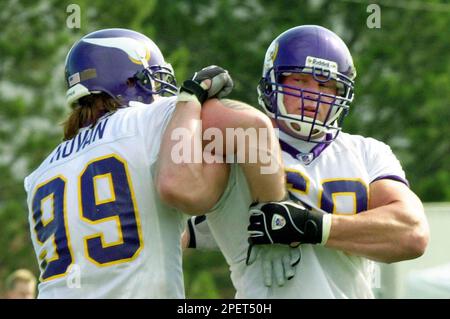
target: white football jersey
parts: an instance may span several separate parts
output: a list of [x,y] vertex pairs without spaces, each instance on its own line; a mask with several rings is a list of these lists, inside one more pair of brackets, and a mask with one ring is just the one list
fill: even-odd
[[[282,287],[265,287],[263,281],[263,277],[259,258],[250,267],[245,264],[248,245],[247,241],[248,207],[251,203],[251,197],[245,177],[238,165],[233,165],[228,186],[220,201],[206,219],[212,232],[230,267],[232,281],[237,291],[236,298],[373,298],[372,287],[372,276],[374,269],[374,263],[367,259],[317,245],[304,244],[300,246],[302,257],[296,271],[296,276]],[[285,142],[279,141],[283,149],[283,159],[287,173],[287,187],[291,195],[299,199],[310,206],[328,213],[339,214],[355,214],[368,209],[369,184],[376,180],[387,178],[405,182],[405,175],[398,160],[387,145],[374,139],[343,133],[334,141],[326,147],[319,146],[313,149],[310,156],[299,153],[294,146],[298,140],[293,139],[281,133]]]
[[161,98],[149,105],[131,101],[130,106],[104,116],[92,127],[85,127],[72,139],[61,143],[32,174],[25,179],[31,236],[34,248],[41,271],[38,298],[184,298],[180,237],[187,219],[184,215],[164,205],[157,196],[154,183],[154,165],[157,159],[163,132],[175,107],[175,98]]

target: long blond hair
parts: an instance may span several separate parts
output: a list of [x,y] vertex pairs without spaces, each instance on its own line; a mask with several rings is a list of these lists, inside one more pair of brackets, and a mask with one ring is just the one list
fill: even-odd
[[116,111],[119,107],[119,103],[108,95],[104,93],[93,94],[80,98],[77,103],[72,106],[72,111],[62,123],[64,134],[63,140],[69,140],[76,136],[80,128],[90,125],[95,125],[98,119],[106,113]]

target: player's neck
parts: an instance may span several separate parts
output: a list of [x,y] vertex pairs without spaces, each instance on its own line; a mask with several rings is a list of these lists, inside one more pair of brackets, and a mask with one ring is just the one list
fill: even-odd
[[278,131],[279,136],[280,137],[278,138],[294,147],[298,150],[303,153],[307,153],[311,152],[314,147],[317,146],[318,142],[325,139],[325,135],[319,139],[313,142],[309,142],[293,137],[286,133],[281,130]]

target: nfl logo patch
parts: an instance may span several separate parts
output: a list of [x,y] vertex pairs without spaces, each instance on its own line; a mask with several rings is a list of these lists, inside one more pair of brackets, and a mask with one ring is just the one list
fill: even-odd
[[276,214],[275,213],[272,219],[272,225],[271,225],[273,230],[277,230],[282,228],[286,225],[286,221],[284,217],[280,215]]

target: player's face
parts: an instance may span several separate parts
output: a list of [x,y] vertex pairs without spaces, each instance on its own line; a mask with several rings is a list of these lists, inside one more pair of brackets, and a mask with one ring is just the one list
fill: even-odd
[[[316,80],[313,75],[297,73],[293,73],[293,74],[286,76],[281,83],[292,87],[304,89],[303,94],[303,99],[298,97],[300,91],[288,88],[282,89],[286,92],[290,92],[298,96],[294,96],[284,94],[284,102],[287,112],[290,114],[302,115],[310,118],[314,118],[317,111],[318,113],[316,119],[324,123],[331,105],[326,103],[317,103],[318,95],[317,93],[321,93],[333,95],[336,95],[337,91],[336,85],[336,81],[332,80],[322,83]],[[321,101],[332,103],[334,99],[330,97],[321,96]],[[316,94],[311,92],[317,92]]]

